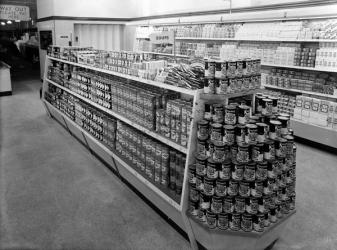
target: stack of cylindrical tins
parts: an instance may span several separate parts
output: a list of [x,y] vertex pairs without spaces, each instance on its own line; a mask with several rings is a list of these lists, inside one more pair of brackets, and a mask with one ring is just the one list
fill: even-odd
[[276,223],[295,208],[296,152],[292,131],[289,127],[289,116],[285,114],[280,114],[273,107],[273,101],[266,96],[259,96],[258,98],[268,99],[264,107],[257,106],[255,115],[250,115],[250,108],[242,103],[232,103],[227,106],[220,104],[213,104],[210,112],[205,112],[204,119],[198,122],[198,128],[197,151],[195,157],[195,164],[189,165],[189,213],[201,223],[212,229],[216,228],[226,230],[252,232],[250,231],[263,232],[272,223]]
[[180,99],[171,100],[167,101],[166,109],[156,109],[156,132],[161,134],[179,144],[183,146],[187,146],[187,144],[190,132],[190,128],[192,117],[192,102]]
[[225,61],[217,61],[209,59],[205,59],[205,68],[204,91],[205,94],[220,94],[237,93],[245,91],[250,90],[256,89],[260,87],[261,77],[261,59],[236,59]]
[[120,81],[116,80],[111,82],[112,94],[112,109],[133,121],[151,130],[156,130],[156,112],[157,110],[165,108],[167,103],[169,99],[173,99],[177,98],[177,94],[175,92],[163,90],[156,87],[150,86],[135,82],[126,83],[120,79]]
[[166,191],[168,189],[176,195],[180,196],[182,191],[182,186],[184,175],[186,156],[160,142],[155,140],[133,128],[119,121],[117,123],[117,127],[116,150],[125,158],[132,163],[134,167],[148,179],[161,189]]
[[96,138],[105,144],[108,148],[115,149],[115,143],[117,123],[115,119],[106,115],[101,111],[83,102],[78,100],[75,104],[75,122],[82,127]]

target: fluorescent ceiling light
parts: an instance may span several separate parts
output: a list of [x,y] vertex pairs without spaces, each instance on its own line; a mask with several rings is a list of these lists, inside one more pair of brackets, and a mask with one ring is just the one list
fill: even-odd
[[15,22],[20,22],[22,20],[15,20]]
[[5,24],[5,22],[0,22],[2,23],[0,24],[4,26]]
[[8,19],[7,24],[12,24],[12,22],[13,21],[9,20]]

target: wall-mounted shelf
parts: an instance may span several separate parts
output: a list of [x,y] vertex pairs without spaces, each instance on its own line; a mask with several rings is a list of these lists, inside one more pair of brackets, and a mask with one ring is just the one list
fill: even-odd
[[337,99],[337,95],[333,95],[325,94],[317,92],[308,91],[296,89],[285,88],[277,86],[271,85],[270,85],[264,84],[266,85],[262,85],[266,88],[275,89],[275,90],[279,90],[287,92],[291,92],[304,94],[316,96],[321,97]]
[[291,39],[283,38],[285,39],[261,38],[215,38],[195,37],[176,37],[176,40],[186,40],[205,41],[218,41],[222,42],[229,41],[248,41],[267,42],[293,42],[310,43],[329,42],[337,42],[337,40],[335,39],[325,39],[327,40],[321,39]]

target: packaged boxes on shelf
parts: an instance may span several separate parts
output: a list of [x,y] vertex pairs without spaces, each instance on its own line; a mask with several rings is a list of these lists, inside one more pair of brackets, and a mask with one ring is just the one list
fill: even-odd
[[294,109],[296,105],[296,97],[294,96],[283,94],[280,93],[282,92],[272,91],[267,91],[264,93],[270,96],[278,98],[277,106],[280,113],[284,113],[290,115],[290,116],[294,116]]
[[320,126],[325,127],[335,128],[336,126],[335,120],[337,116],[335,112],[337,105],[337,103],[319,99],[303,96],[296,96],[296,106],[294,112],[294,118],[301,120],[305,122]]
[[320,42],[319,48],[317,51],[316,64],[318,68],[329,68],[334,69],[332,68],[337,68],[337,43],[326,43],[322,42],[321,44]]
[[337,92],[336,90],[337,88],[336,77],[334,74],[307,72],[296,70],[289,70],[274,68],[265,72],[264,76],[265,84],[270,85],[277,86],[282,88],[295,89],[333,95]]

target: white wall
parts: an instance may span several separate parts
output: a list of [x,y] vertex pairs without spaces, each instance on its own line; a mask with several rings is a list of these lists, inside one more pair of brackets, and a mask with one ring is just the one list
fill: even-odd
[[40,18],[46,17],[54,15],[54,11],[53,2],[55,1],[51,0],[37,0],[37,17]]

